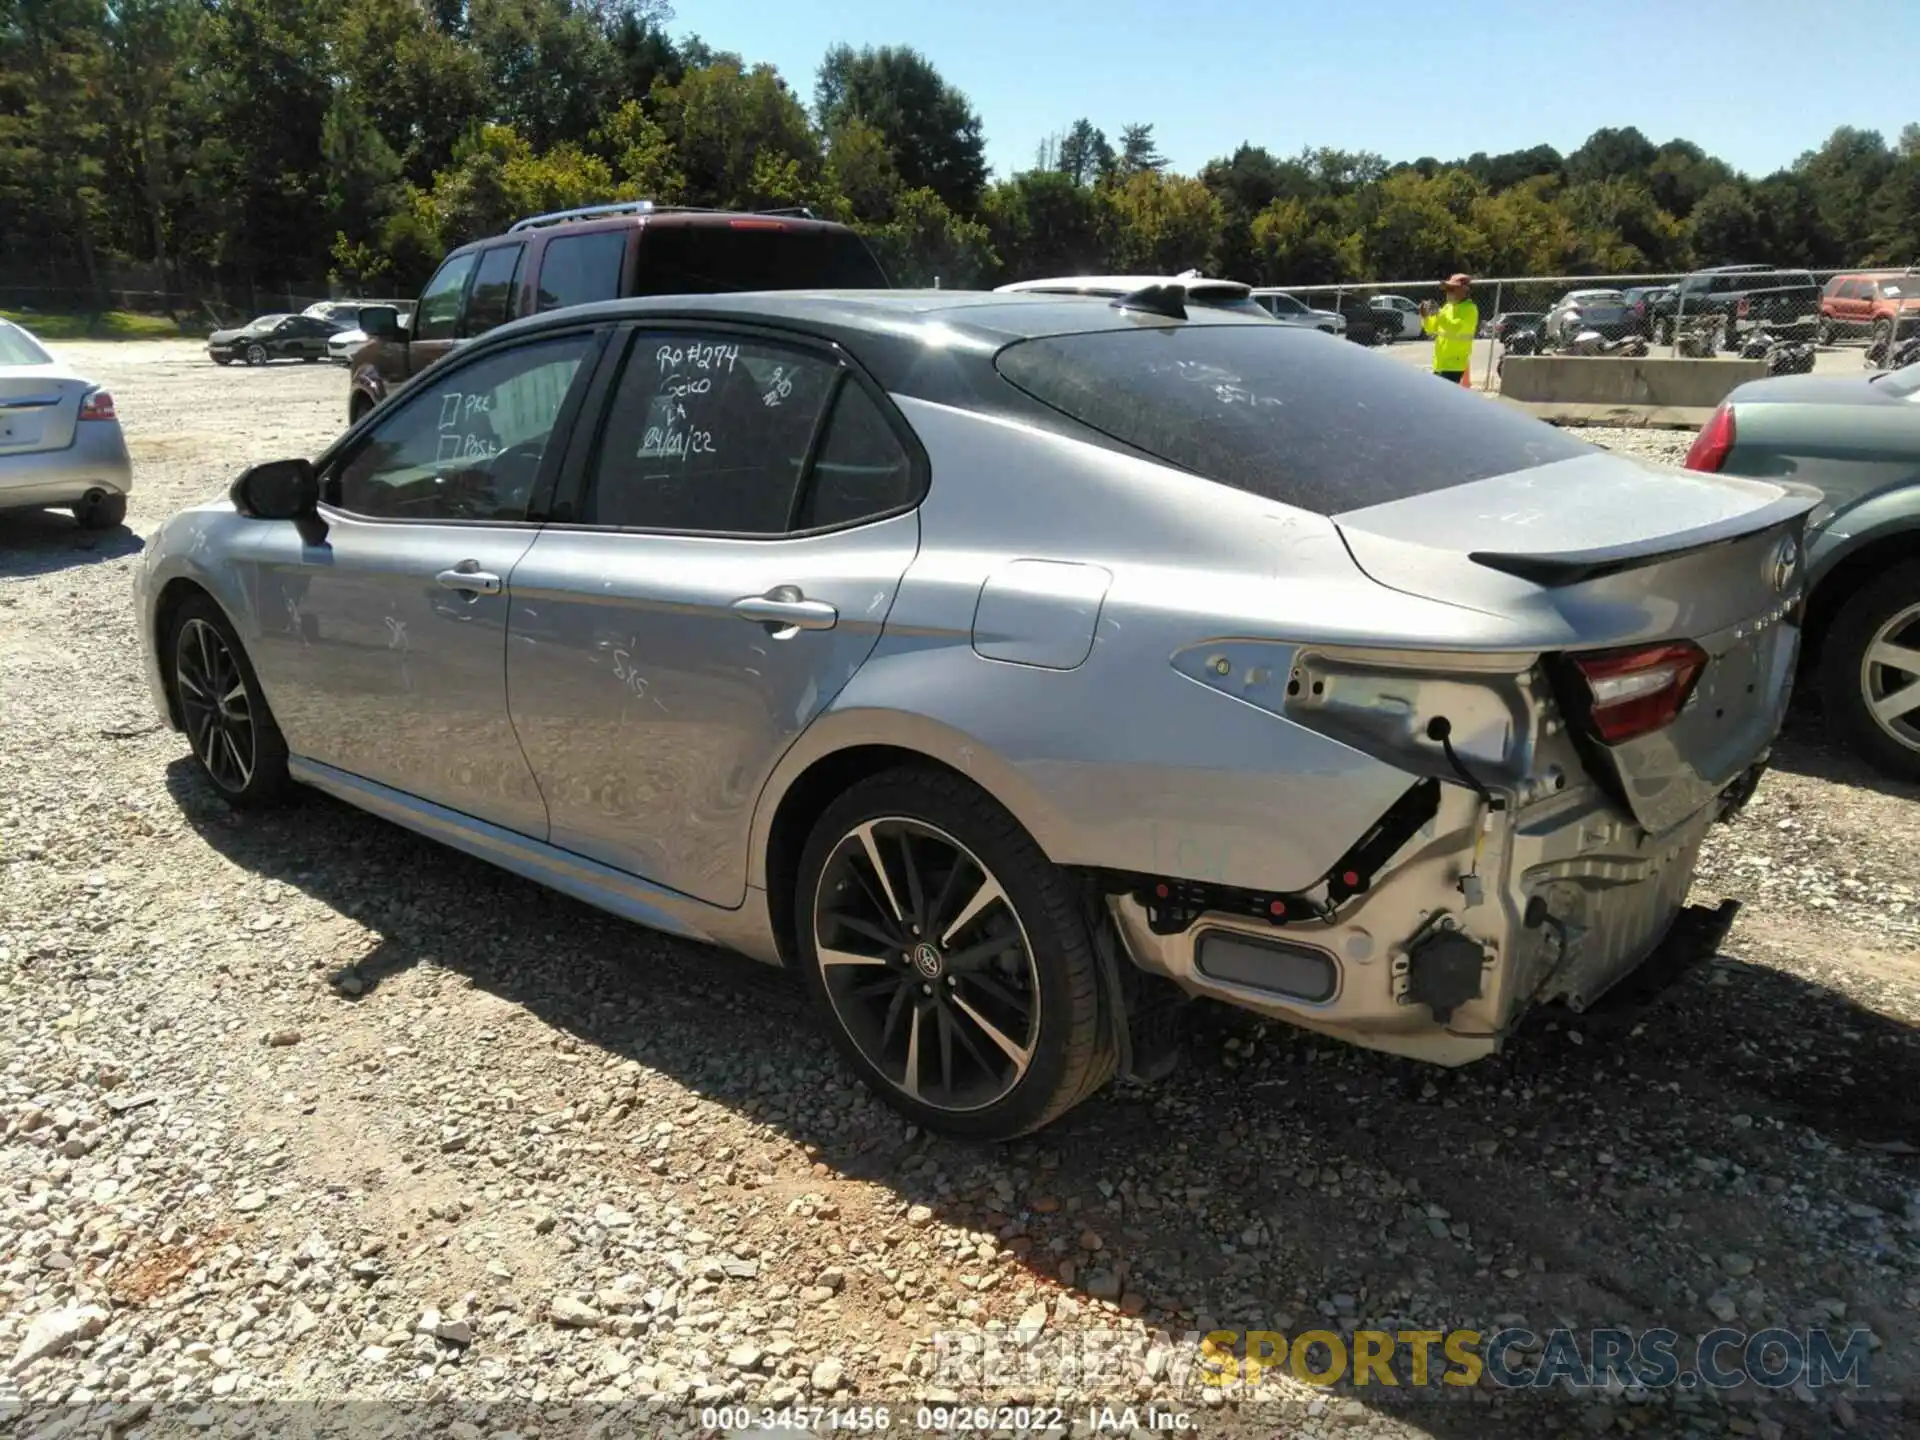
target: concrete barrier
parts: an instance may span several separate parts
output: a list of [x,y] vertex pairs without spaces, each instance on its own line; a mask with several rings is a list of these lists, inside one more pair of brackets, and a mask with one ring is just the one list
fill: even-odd
[[1680,410],[1712,409],[1738,385],[1768,375],[1765,360],[1587,356],[1506,356],[1501,363],[1499,383],[1503,398],[1532,405],[1617,407],[1634,406]]

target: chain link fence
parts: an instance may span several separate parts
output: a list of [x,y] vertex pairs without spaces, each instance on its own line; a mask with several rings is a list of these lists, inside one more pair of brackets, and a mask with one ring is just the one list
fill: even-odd
[[[1687,273],[1500,277],[1475,280],[1470,291],[1480,317],[1469,381],[1478,388],[1497,389],[1501,359],[1508,354],[1638,354],[1765,359],[1775,374],[1891,368],[1920,358],[1920,268],[1829,270],[1730,265]],[[1420,306],[1445,300],[1436,279],[1280,288],[1310,307],[1343,315],[1349,338],[1362,338],[1370,327],[1379,343],[1431,345],[1422,328]]]

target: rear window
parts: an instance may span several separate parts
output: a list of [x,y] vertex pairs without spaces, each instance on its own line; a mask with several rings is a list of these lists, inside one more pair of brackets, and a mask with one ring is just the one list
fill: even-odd
[[0,365],[13,366],[42,365],[52,363],[52,358],[30,335],[9,323],[0,323]]
[[774,221],[714,225],[649,224],[643,232],[639,294],[684,294],[770,290],[888,288],[888,279],[861,239],[851,231],[788,227]]
[[1320,514],[1333,515],[1587,454],[1590,447],[1537,420],[1357,346],[1329,346],[1289,327],[1191,324],[1105,331],[1016,342],[1000,352],[995,364],[1006,379],[1041,402],[1137,450],[1211,481]]

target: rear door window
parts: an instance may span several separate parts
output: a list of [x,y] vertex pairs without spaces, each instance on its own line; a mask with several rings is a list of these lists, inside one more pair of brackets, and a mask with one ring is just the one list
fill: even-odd
[[860,237],[848,230],[791,226],[778,220],[747,217],[720,224],[695,225],[654,222],[645,228],[641,244],[639,293],[676,294],[808,289],[887,289],[888,279]]
[[477,259],[476,253],[468,253],[448,258],[429,282],[420,299],[413,336],[417,340],[452,339],[455,334],[466,284]]
[[517,276],[524,249],[520,243],[492,248],[482,253],[468,300],[462,334],[476,337],[512,318]]
[[540,261],[538,310],[542,311],[614,299],[620,296],[625,251],[629,229],[623,228],[569,236],[557,236],[548,240]]
[[612,398],[581,517],[583,523],[635,529],[770,536],[786,532],[810,445],[839,368],[831,359],[736,334],[650,331],[636,334]]
[[1134,449],[1199,477],[1323,515],[1332,515],[1592,453],[1591,447],[1541,422],[1355,346],[1325,346],[1309,334],[1284,326],[1188,323],[1032,339],[1010,344],[995,359],[1001,375],[1035,399]]

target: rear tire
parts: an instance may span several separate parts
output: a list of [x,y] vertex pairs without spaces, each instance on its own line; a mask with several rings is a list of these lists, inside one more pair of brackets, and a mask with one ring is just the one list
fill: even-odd
[[200,771],[223,800],[235,808],[263,808],[283,802],[292,791],[287,748],[239,638],[222,610],[203,593],[185,599],[169,616],[161,650],[168,687]]
[[1114,1055],[1102,1032],[1098,968],[1085,910],[1076,887],[1004,808],[960,777],[928,770],[898,768],[855,784],[822,814],[804,848],[796,881],[794,954],[805,982],[846,1060],[887,1103],[927,1129],[971,1139],[1006,1140],[1044,1126],[1096,1091],[1111,1075]]
[[[1920,560],[1909,560],[1892,568],[1848,598],[1834,616],[1822,648],[1820,688],[1827,719],[1836,736],[1884,775],[1911,782],[1920,782]],[[1889,709],[1888,701],[1910,693],[1914,703],[1895,714]],[[1912,664],[1899,663],[1890,656],[1912,657]],[[1876,703],[1885,713],[1876,716]]]
[[127,507],[127,496],[123,493],[107,492],[91,503],[85,500],[73,505],[73,511],[76,521],[82,528],[90,530],[105,530],[117,527],[124,523]]

